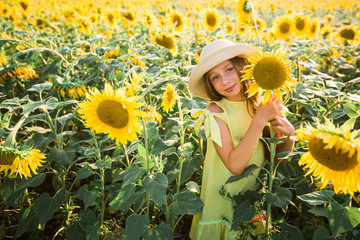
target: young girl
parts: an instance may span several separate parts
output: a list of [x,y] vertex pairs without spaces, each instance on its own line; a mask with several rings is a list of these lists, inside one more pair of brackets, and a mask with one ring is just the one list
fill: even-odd
[[[194,126],[195,130],[199,131],[203,122],[207,141],[207,147],[202,179],[201,198],[204,204],[202,212],[194,217],[189,237],[193,240],[204,239],[228,240],[236,238],[236,231],[230,231],[231,223],[233,216],[234,206],[232,201],[220,195],[220,191],[223,185],[226,191],[233,196],[256,188],[256,176],[250,176],[229,184],[224,185],[228,178],[234,175],[240,175],[248,165],[255,164],[259,166],[265,161],[264,146],[259,140],[267,122],[271,122],[275,129],[277,137],[288,136],[277,148],[278,152],[293,150],[294,141],[289,138],[295,134],[295,130],[289,121],[280,112],[282,108],[281,101],[273,94],[267,104],[263,105],[257,95],[248,98],[246,91],[250,85],[250,81],[241,81],[243,67],[248,63],[247,59],[258,52],[256,48],[248,45],[241,45],[222,39],[211,42],[202,50],[199,63],[192,72],[189,81],[189,88],[194,95],[211,101],[205,110],[197,112],[198,119]],[[263,222],[261,214],[253,220],[258,219],[256,233],[261,233],[264,229]],[[253,175],[258,175],[258,171]]]

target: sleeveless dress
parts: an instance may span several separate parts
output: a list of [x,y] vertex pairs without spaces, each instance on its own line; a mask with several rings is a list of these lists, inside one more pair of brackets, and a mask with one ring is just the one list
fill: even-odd
[[[232,201],[220,195],[219,192],[224,185],[226,192],[232,195],[236,195],[240,192],[244,193],[248,190],[256,190],[256,177],[252,175],[235,182],[231,183],[225,185],[225,183],[233,174],[227,169],[218,155],[214,146],[213,141],[221,146],[220,130],[216,121],[215,116],[224,121],[227,125],[231,134],[234,147],[238,145],[250,126],[252,119],[248,112],[246,101],[237,102],[224,99],[214,103],[224,110],[222,113],[213,113],[208,110],[192,110],[193,116],[198,118],[194,125],[197,134],[204,123],[204,128],[207,139],[207,150],[204,164],[201,191],[200,196],[204,204],[202,212],[194,216],[190,232],[190,238],[193,240],[207,240],[211,239],[222,240],[236,239],[236,231],[230,231],[232,221],[233,217],[234,205]],[[263,144],[259,141],[248,165],[255,164],[259,166],[265,161]],[[257,223],[258,227],[254,233],[262,233],[264,229],[263,219]],[[257,176],[260,170],[252,173]],[[241,156],[238,157],[240,162]],[[262,217],[261,215],[256,217]]]

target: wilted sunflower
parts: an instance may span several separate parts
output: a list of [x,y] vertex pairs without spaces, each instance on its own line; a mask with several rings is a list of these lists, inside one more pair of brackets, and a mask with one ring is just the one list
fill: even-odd
[[2,70],[1,71],[0,78],[0,82],[2,82],[6,80],[7,79],[16,78],[28,80],[28,79],[32,79],[38,77],[38,75],[32,67],[28,66],[21,66],[13,67],[11,66],[7,68]]
[[343,44],[345,41],[349,43],[350,44],[356,41],[356,40],[359,36],[359,32],[355,26],[351,24],[352,25],[346,25],[339,28],[336,32],[336,40],[339,42]]
[[294,30],[294,23],[292,19],[289,15],[283,15],[278,17],[273,21],[272,26],[272,28],[274,32],[276,37],[279,37],[285,39],[283,40],[288,40],[288,39],[292,34]]
[[67,95],[71,98],[80,98],[86,94],[87,93],[87,89],[86,87],[81,80],[76,78],[69,80],[63,80],[65,79],[58,77],[54,76],[50,78],[49,77],[49,82],[52,82],[53,84],[54,91],[58,91],[63,98]]
[[350,193],[351,195],[360,190],[360,144],[359,139],[356,139],[357,132],[351,133],[347,128],[337,128],[329,121],[324,125],[318,124],[317,129],[310,126],[296,130],[298,140],[307,140],[308,152],[304,153],[299,161],[299,165],[304,165],[304,168],[309,168],[305,176],[311,174],[315,177],[321,180],[322,184],[321,189],[326,187],[329,182],[333,184],[335,193],[341,192],[346,193]]
[[163,47],[168,49],[173,57],[176,57],[178,54],[177,42],[175,36],[172,34],[168,34],[170,33],[162,32],[164,33],[160,33],[154,36],[154,39],[155,43]]
[[91,90],[86,94],[86,98],[90,101],[83,102],[78,105],[84,109],[79,109],[79,113],[83,114],[82,118],[85,120],[85,126],[92,129],[97,133],[101,133],[108,134],[109,139],[115,139],[116,143],[126,144],[129,141],[137,139],[136,133],[140,133],[141,127],[138,120],[138,116],[142,116],[142,112],[136,109],[143,105],[136,102],[141,98],[137,96],[126,97],[125,92],[125,88],[114,90],[110,84],[105,83],[105,88],[101,94],[97,89]]
[[204,24],[207,31],[211,32],[215,30],[219,24],[220,22],[220,16],[218,12],[214,9],[206,9],[204,13]]
[[281,88],[287,92],[297,83],[290,75],[291,71],[291,61],[284,59],[287,55],[279,50],[275,52],[268,53],[264,52],[260,49],[259,53],[249,58],[250,64],[244,67],[242,80],[245,80],[253,78],[254,81],[246,92],[249,97],[255,94],[260,88],[265,90],[263,102],[265,104],[269,99],[271,95],[272,90],[274,90],[278,98],[282,101],[282,94],[280,88]]
[[179,96],[177,94],[175,90],[175,87],[171,84],[167,84],[166,88],[161,98],[162,99],[162,103],[161,105],[164,111],[169,112],[170,109],[171,111],[173,107],[177,100],[179,100]]
[[[5,175],[9,174],[9,176],[17,175],[24,176],[26,178],[32,176],[31,171],[33,174],[37,174],[37,169],[42,166],[43,160],[46,157],[37,149],[32,149],[29,147],[20,147],[19,149],[8,147],[0,146],[0,172],[3,171]],[[7,172],[10,170],[10,173]]]

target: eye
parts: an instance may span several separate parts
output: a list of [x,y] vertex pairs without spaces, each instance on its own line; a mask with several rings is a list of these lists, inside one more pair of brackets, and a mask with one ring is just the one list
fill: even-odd
[[213,81],[219,78],[219,77],[220,76],[216,75],[212,77],[212,81]]
[[227,72],[229,72],[233,70],[233,67],[229,67],[228,69],[227,67]]

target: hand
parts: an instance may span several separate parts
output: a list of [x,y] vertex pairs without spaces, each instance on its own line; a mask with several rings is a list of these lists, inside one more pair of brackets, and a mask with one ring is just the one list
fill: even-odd
[[279,114],[282,109],[281,101],[277,98],[275,94],[273,94],[265,105],[264,105],[261,103],[258,108],[255,114],[254,118],[259,118],[266,122],[271,121]]
[[279,113],[279,114],[275,116],[273,120],[271,122],[275,130],[275,137],[280,137],[283,135],[290,137],[295,135],[295,130],[291,123],[290,123],[286,117],[286,116],[281,113]]

